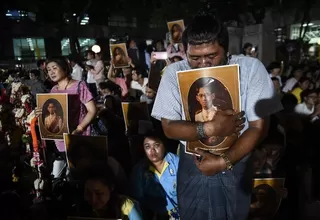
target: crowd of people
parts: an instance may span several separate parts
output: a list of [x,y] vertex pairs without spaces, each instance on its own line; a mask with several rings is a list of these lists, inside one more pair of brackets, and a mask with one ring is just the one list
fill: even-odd
[[[294,219],[298,216],[304,219],[304,203],[308,200],[318,200],[320,195],[316,186],[320,179],[317,158],[317,134],[320,120],[320,95],[319,66],[299,65],[290,71],[291,78],[283,76],[283,64],[274,61],[266,68],[256,57],[251,44],[246,44],[243,55],[232,55],[228,53],[229,41],[227,28],[214,16],[201,14],[195,17],[183,32],[181,44],[174,42],[165,47],[163,40],[155,40],[151,47],[141,51],[133,39],[128,42],[129,67],[115,68],[114,64],[119,61],[116,54],[108,62],[104,62],[102,55],[89,50],[85,52],[85,62],[81,62],[73,57],[56,57],[38,62],[38,69],[26,71],[21,70],[9,71],[2,74],[1,95],[1,158],[2,182],[0,200],[1,204],[0,219],[65,219],[70,216],[139,220],[144,219],[210,219],[214,220],[255,219]],[[42,109],[36,104],[35,97],[41,93],[65,93],[78,96],[77,102],[72,103],[72,111],[80,114],[71,114],[70,120],[75,121],[76,125],[70,128],[72,134],[89,136],[108,135],[108,159],[104,165],[93,163],[80,173],[69,169],[64,141],[39,141],[47,153],[42,155],[48,175],[40,177],[51,184],[37,182],[37,186],[22,187],[17,183],[22,181],[26,167],[21,165],[21,156],[32,152],[32,119],[42,115]],[[180,71],[238,63],[240,70],[241,113],[235,113],[232,109],[215,111],[211,121],[187,122],[182,107],[176,72]],[[215,155],[196,148],[197,156],[185,154],[185,142],[201,140],[212,137],[225,137],[238,132],[242,133],[237,141],[223,154]],[[253,178],[270,178],[285,178],[285,184],[275,193],[282,198],[287,198],[276,216],[277,208],[270,212],[260,208],[267,205],[262,199],[263,189],[252,189]],[[125,123],[121,102],[142,102],[147,104],[149,113],[148,123]],[[26,191],[28,187],[35,190],[34,198],[39,187],[43,192],[42,200],[30,204],[30,196]],[[168,59],[156,59],[153,52],[167,52]],[[52,113],[49,117],[55,117],[51,104],[47,110]],[[160,77],[149,81],[151,73]],[[252,194],[256,192],[256,199],[251,203]],[[5,184],[8,176],[11,184]],[[314,185],[307,181],[311,178]]]

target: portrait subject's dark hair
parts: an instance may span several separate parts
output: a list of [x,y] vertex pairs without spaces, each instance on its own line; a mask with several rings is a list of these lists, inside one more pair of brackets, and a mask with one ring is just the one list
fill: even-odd
[[226,52],[228,51],[229,43],[229,38],[228,31],[226,27],[221,20],[214,15],[210,13],[202,13],[195,16],[191,22],[186,28],[183,33],[182,40],[183,45],[186,51],[188,44],[193,45],[199,45],[207,43],[213,43],[217,41],[221,47],[223,47]]

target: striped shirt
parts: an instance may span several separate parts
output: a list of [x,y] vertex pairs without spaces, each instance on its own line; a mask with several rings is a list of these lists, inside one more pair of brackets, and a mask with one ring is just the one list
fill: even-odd
[[[233,56],[230,60],[230,64],[238,64],[240,67],[240,84],[241,106],[246,115],[247,120],[245,123],[245,128],[241,131],[244,132],[248,127],[248,122],[255,121],[263,118],[281,110],[282,106],[278,96],[276,94],[275,88],[263,64],[258,59],[242,56]],[[187,60],[184,60],[179,62],[174,63],[167,67],[163,75],[155,101],[152,113],[152,117],[161,120],[161,118],[172,120],[185,120],[185,115],[183,111],[182,103],[180,95],[176,72],[181,71],[190,70]]]

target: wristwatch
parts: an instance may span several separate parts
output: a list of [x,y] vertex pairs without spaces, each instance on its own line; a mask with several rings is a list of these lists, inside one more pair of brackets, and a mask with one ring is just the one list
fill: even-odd
[[220,156],[221,157],[222,157],[226,164],[226,169],[228,170],[232,170],[233,166],[233,165],[226,154],[225,153],[221,153]]

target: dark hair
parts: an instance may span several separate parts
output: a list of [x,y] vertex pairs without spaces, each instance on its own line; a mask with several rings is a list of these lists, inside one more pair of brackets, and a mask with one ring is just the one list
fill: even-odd
[[284,95],[281,100],[281,104],[282,102],[284,112],[291,113],[289,112],[293,112],[295,107],[298,103],[298,101],[294,94],[289,93],[288,94],[284,94]]
[[301,84],[305,82],[306,81],[312,82],[311,81],[308,77],[301,77],[299,81],[297,82]]
[[98,180],[109,187],[110,191],[115,187],[116,183],[116,178],[114,173],[109,165],[105,165],[103,168],[95,167],[91,167],[86,169],[83,173],[83,182],[85,182],[89,180]]
[[274,81],[278,81],[279,83],[279,79],[276,77],[271,77],[271,80]]
[[135,66],[132,70],[137,72],[136,73],[137,75],[141,75],[143,78],[145,75],[145,70],[140,66],[139,65]]
[[211,81],[214,79],[207,77],[199,79],[198,78],[196,89],[196,94],[198,94],[201,88],[208,88],[211,93],[216,93],[217,88],[215,88],[217,87],[213,85],[215,85],[215,81]]
[[43,59],[41,59],[37,61],[37,66],[38,68],[45,63],[47,62]]
[[243,47],[244,51],[245,50],[249,48],[254,46],[250,43],[245,43]]
[[149,138],[154,140],[158,140],[162,142],[163,143],[164,143],[166,138],[164,134],[162,133],[164,132],[160,132],[155,130],[151,130],[145,133],[147,134],[144,134],[144,139]]
[[114,95],[116,95],[120,97],[121,97],[122,93],[122,90],[120,86],[113,82],[109,80],[109,81],[99,83],[99,88],[103,90],[103,89],[107,89],[111,91],[110,92],[114,93]]
[[110,166],[106,165],[101,168],[97,167],[93,167],[88,169],[84,172],[83,179],[84,183],[89,180],[98,180],[100,181],[109,188],[110,192],[110,199],[106,210],[105,213],[109,216],[117,218],[121,218],[121,200],[116,190],[115,191],[116,183],[116,179],[115,175]]
[[40,77],[40,71],[37,69],[33,69],[28,72],[32,73],[35,77]]
[[180,29],[181,33],[182,32],[182,28],[179,24],[175,23],[176,24],[173,24],[170,31],[172,36],[174,32],[174,28],[176,28]]
[[316,90],[308,89],[303,91],[302,91],[300,95],[301,96],[301,100],[305,100],[303,99],[309,96],[309,95],[314,93],[317,94],[317,91]]
[[72,72],[72,69],[68,60],[66,57],[61,56],[59,57],[54,57],[47,60],[47,64],[52,63],[50,62],[55,62],[62,70],[66,72],[67,76],[70,76]]
[[227,52],[229,45],[229,36],[228,31],[222,21],[215,16],[209,13],[204,14],[196,15],[193,20],[186,28],[183,33],[182,40],[183,45],[186,51],[189,45],[187,44],[194,45],[199,45],[207,43],[213,43],[217,41],[222,48]]
[[183,59],[181,56],[177,55],[175,56],[174,56],[171,58],[169,59],[172,61],[174,61],[174,59],[179,59],[179,61],[182,61]]
[[95,53],[91,50],[86,50],[85,52],[85,56],[89,56],[87,55],[90,54],[94,56],[95,56]]
[[280,63],[275,61],[275,62],[270,63],[268,67],[267,68],[268,72],[270,72],[274,69],[278,69],[281,68],[281,64]]

